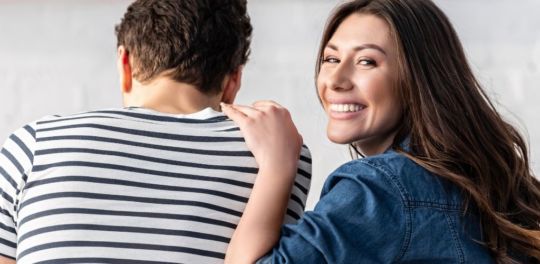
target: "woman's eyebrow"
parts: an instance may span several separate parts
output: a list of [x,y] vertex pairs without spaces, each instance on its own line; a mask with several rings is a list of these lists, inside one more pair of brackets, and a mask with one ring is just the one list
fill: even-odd
[[[360,45],[353,48],[354,51],[360,51],[366,49],[373,49],[378,51],[384,54],[384,55],[388,55],[387,54],[384,49],[379,46],[375,44],[368,43],[366,44]],[[328,48],[337,51],[339,50],[337,46],[333,44],[329,43],[325,46]]]

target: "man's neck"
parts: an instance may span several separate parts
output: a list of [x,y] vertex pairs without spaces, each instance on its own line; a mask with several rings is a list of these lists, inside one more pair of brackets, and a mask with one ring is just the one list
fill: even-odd
[[208,95],[201,92],[194,86],[186,83],[182,83],[174,81],[168,78],[158,78],[147,83],[140,83],[134,80],[132,90],[128,93],[124,93],[124,107],[141,107],[164,113],[175,114],[189,114],[197,112],[209,107],[219,111],[219,104],[221,100],[221,94],[212,95]]

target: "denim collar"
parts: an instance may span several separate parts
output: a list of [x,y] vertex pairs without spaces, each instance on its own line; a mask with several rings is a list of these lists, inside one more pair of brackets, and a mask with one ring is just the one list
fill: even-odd
[[[410,144],[410,136],[411,135],[407,136],[398,144],[399,148],[400,148],[405,152],[410,152],[411,149]],[[395,152],[395,150],[391,145],[387,150],[382,153],[386,153]]]

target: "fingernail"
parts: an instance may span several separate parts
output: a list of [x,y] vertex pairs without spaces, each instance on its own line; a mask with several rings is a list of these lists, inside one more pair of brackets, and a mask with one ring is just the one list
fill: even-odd
[[222,102],[220,102],[220,105],[222,109],[229,107],[226,103]]

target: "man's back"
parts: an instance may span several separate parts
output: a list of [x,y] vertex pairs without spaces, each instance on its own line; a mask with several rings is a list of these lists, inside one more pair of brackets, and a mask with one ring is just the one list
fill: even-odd
[[[222,114],[209,108],[190,115],[168,115],[141,108],[125,108],[90,112],[70,116],[46,118],[25,127],[11,136],[0,155],[2,222],[0,233],[0,253],[10,257],[17,248],[17,263],[125,263],[221,263],[231,236],[249,197],[257,172],[257,166],[237,127]],[[304,147],[293,192],[285,222],[295,221],[302,213],[310,183],[311,162],[308,151]]]

